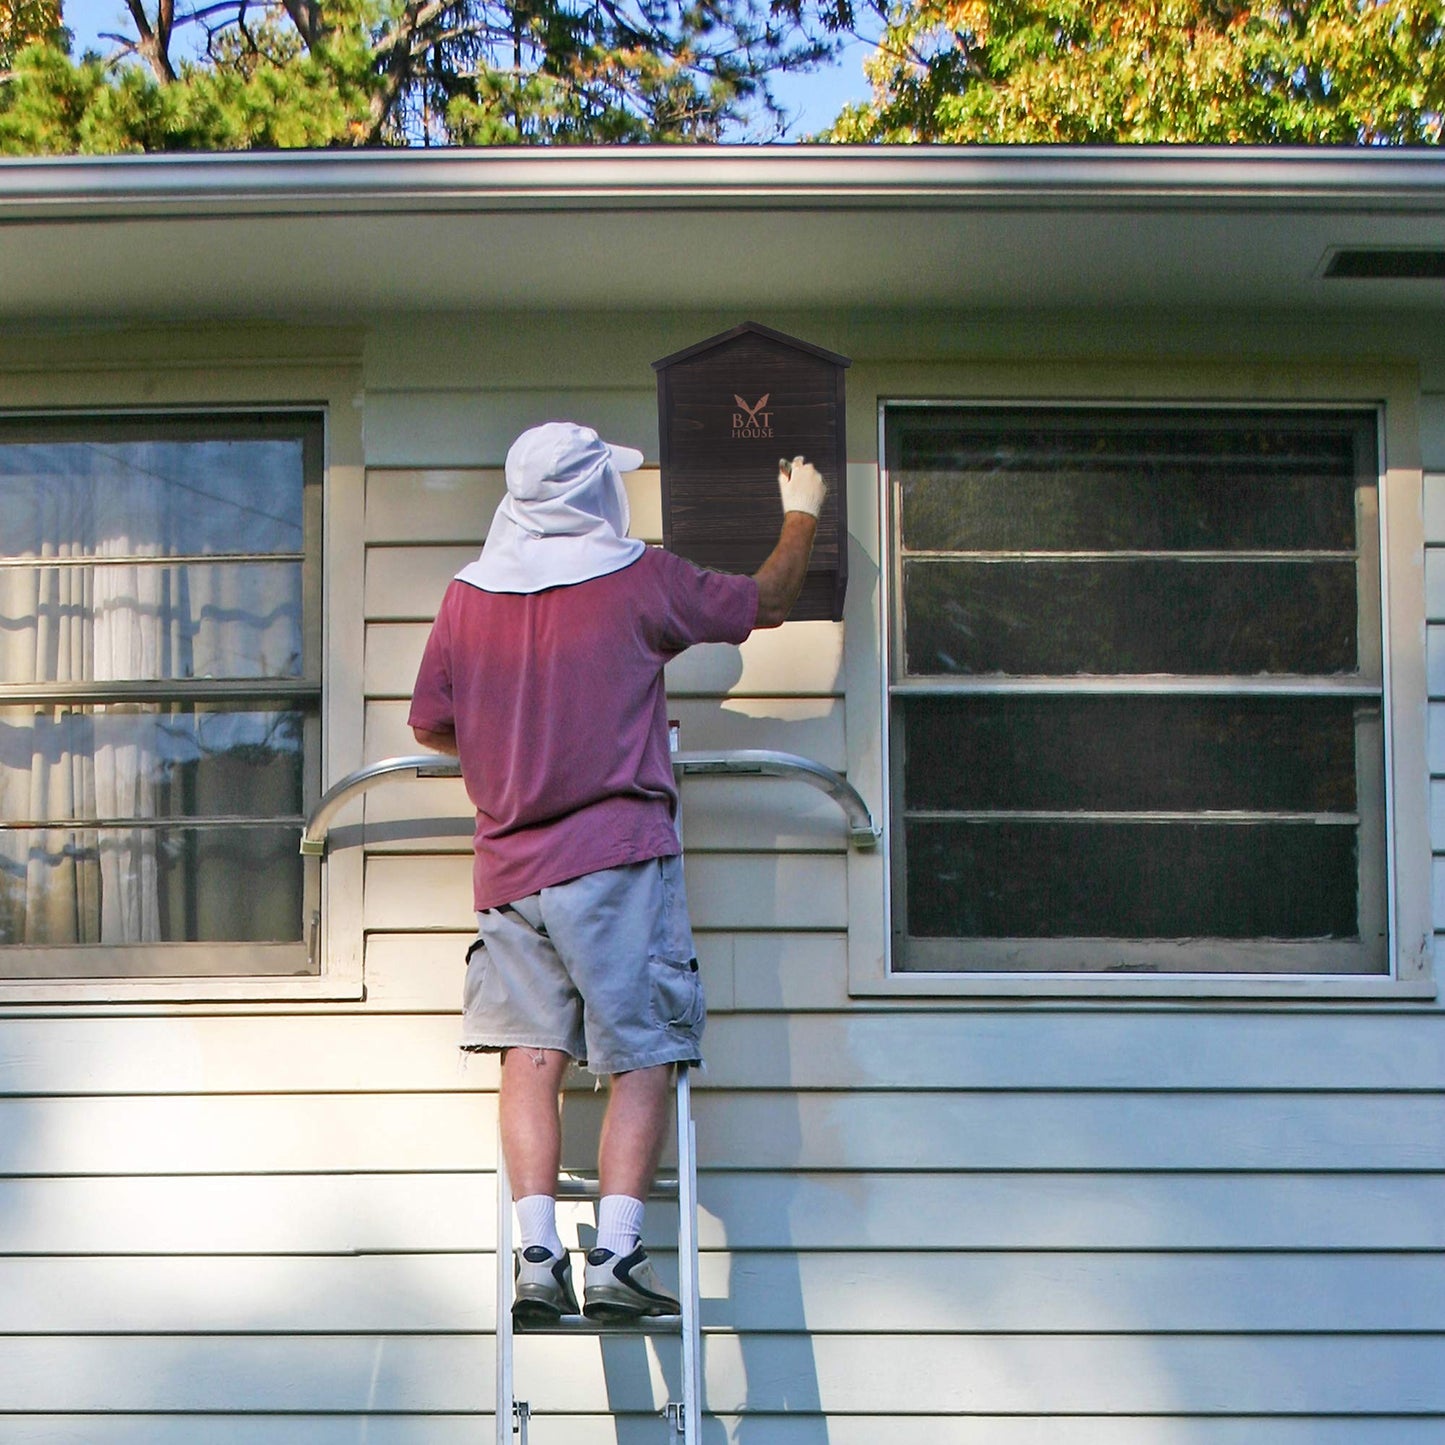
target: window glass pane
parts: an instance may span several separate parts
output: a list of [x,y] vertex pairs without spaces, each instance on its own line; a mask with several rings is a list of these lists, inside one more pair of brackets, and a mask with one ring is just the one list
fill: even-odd
[[107,440],[0,441],[0,533],[9,556],[177,556],[219,553],[300,553],[303,549],[302,487],[303,443],[299,437],[234,439],[128,439],[118,436]]
[[[0,943],[109,943],[193,941],[280,941],[298,938],[302,922],[301,871],[296,859],[303,805],[303,715],[298,711],[120,705],[79,709],[0,708],[0,815],[9,826],[0,829],[0,873],[4,880]],[[71,819],[134,824],[87,830],[25,825],[63,824]],[[164,820],[200,821],[218,819],[208,826],[174,826]]]
[[1347,814],[1355,812],[1357,754],[1363,747],[1382,749],[1379,703],[1343,698],[1112,696],[915,696],[897,699],[894,743],[905,751],[904,801],[909,810],[1154,811],[1239,810]]
[[301,827],[267,824],[249,826],[179,827],[170,825],[77,831],[56,829],[0,831],[0,944],[60,945],[201,942],[284,942],[301,940],[303,919],[301,870],[296,866]]
[[1262,418],[1219,412],[1193,418],[1093,412],[1068,413],[1052,420],[1009,413],[960,411],[909,419],[897,455],[903,545],[911,550],[1354,550],[1355,542],[1355,425],[1329,418]]
[[[886,418],[893,529],[896,672],[890,724],[900,939],[896,968],[1019,970],[1128,967],[1155,970],[1375,971],[1388,966],[1384,730],[1379,641],[1378,459],[1373,419],[1361,413],[1127,408],[896,406]],[[1341,679],[1370,689],[1364,697],[1331,690]]]
[[178,705],[127,704],[78,708],[0,708],[0,801],[3,821],[56,822],[76,820],[221,816],[298,818],[303,812],[303,713],[295,710],[250,710]]
[[1132,939],[1211,938],[1341,939],[1359,936],[1357,830],[1346,825],[1243,823],[910,820],[906,823],[908,931],[918,937],[997,938],[1107,937]]
[[1126,674],[1243,675],[1259,673],[1326,675],[1355,672],[1357,665],[1356,572],[1354,561],[1277,562],[1206,562],[1133,558],[1090,562],[1041,560],[998,562],[911,559],[904,562],[903,592],[906,669],[909,674]]
[[5,680],[13,683],[123,680],[293,678],[303,675],[302,565],[289,563],[151,564],[0,568],[0,654]]

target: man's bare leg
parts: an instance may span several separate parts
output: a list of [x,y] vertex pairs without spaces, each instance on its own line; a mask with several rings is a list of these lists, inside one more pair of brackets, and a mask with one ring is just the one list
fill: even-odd
[[666,1064],[613,1075],[610,1082],[610,1096],[602,1128],[599,1152],[600,1191],[602,1195],[625,1195],[645,1200],[650,1193],[669,1125],[674,1065]]
[[514,1047],[503,1051],[499,1105],[501,1138],[514,1200],[534,1195],[555,1195],[561,1152],[560,1094],[563,1076],[570,1061],[565,1052]]
[[503,1053],[499,1103],[500,1133],[519,1225],[520,1243],[515,1263],[513,1317],[518,1321],[549,1322],[578,1310],[572,1282],[570,1259],[558,1233],[555,1200],[561,1147],[560,1088],[570,1058],[560,1051],[512,1047]]
[[674,1066],[669,1064],[613,1075],[599,1153],[602,1198],[599,1203],[597,1246],[587,1256],[584,1314],[601,1320],[677,1314],[679,1301],[661,1285],[651,1262],[638,1244],[645,1198],[650,1192],[667,1130]]

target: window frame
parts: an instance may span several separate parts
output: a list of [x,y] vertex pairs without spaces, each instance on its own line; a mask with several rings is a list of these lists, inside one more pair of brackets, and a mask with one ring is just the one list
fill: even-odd
[[[980,368],[967,384],[944,391],[888,383],[883,376],[872,401],[876,407],[877,467],[856,467],[850,484],[874,489],[870,508],[860,498],[849,515],[868,518],[874,530],[861,540],[876,564],[877,585],[869,597],[849,599],[849,771],[880,804],[883,839],[875,859],[850,858],[849,988],[854,995],[953,995],[1082,998],[1298,998],[1405,999],[1434,997],[1425,717],[1422,477],[1414,378],[1401,372],[1343,379],[1338,372],[1307,390],[1299,377],[1272,377],[1247,399],[1209,372],[1181,373],[1170,384],[1102,392],[1081,375],[1064,370],[1057,385],[1034,393]],[[895,882],[893,787],[898,752],[890,747],[894,660],[901,623],[893,604],[898,562],[888,462],[887,415],[904,407],[959,408],[985,408],[1309,411],[1374,411],[1378,449],[1380,674],[1384,735],[1385,884],[1389,921],[1387,974],[1091,971],[1065,968],[1070,946],[1059,944],[1060,967],[1011,969],[1001,949],[989,959],[990,967],[933,971],[894,968],[893,905]],[[1136,960],[1147,966],[1147,942]]]
[[[359,610],[329,607],[341,574],[357,579],[362,557],[363,477],[359,374],[354,366],[301,359],[227,360],[223,356],[182,365],[137,361],[123,372],[100,370],[45,377],[0,373],[0,415],[8,418],[87,421],[166,416],[206,423],[232,415],[315,418],[320,452],[317,480],[307,485],[303,506],[318,508],[315,556],[311,556],[309,525],[305,568],[318,568],[317,586],[303,582],[305,636],[318,650],[296,690],[315,690],[314,711],[308,716],[304,805],[311,808],[327,780],[354,766],[361,752],[364,623]],[[286,1001],[302,999],[354,1000],[362,996],[361,849],[348,847],[319,867],[309,864],[302,940],[283,944],[166,944],[165,949],[193,952],[204,971],[189,973],[105,973],[96,963],[104,947],[80,946],[73,950],[88,971],[69,975],[0,978],[0,1010],[55,1004]],[[234,971],[246,955],[286,954],[261,963],[284,971]],[[268,695],[289,689],[239,684],[222,688],[226,694]],[[73,951],[56,945],[56,960]]]
[[[303,671],[298,677],[242,679],[176,678],[67,681],[48,679],[14,685],[0,679],[0,707],[97,706],[133,703],[257,706],[277,710],[292,700],[303,717],[301,826],[319,796],[321,733],[322,467],[325,419],[316,409],[289,407],[268,409],[134,410],[71,414],[0,412],[0,443],[26,440],[27,423],[37,438],[52,430],[57,441],[104,444],[108,436],[124,441],[148,433],[179,442],[242,439],[294,438],[302,447],[301,497],[302,547],[300,553],[276,554],[276,561],[300,564]],[[112,949],[126,955],[130,965],[122,976],[149,979],[319,973],[320,869],[315,859],[303,859],[300,938],[282,942],[194,941],[123,944],[0,944],[6,980],[55,980],[114,975],[103,967]],[[269,560],[272,554],[237,554],[155,559],[155,565],[208,565]],[[105,821],[39,819],[45,832],[103,832]],[[69,564],[95,570],[108,564],[102,554]],[[187,817],[160,820],[183,832]],[[27,559],[16,559],[3,565],[25,567]]]

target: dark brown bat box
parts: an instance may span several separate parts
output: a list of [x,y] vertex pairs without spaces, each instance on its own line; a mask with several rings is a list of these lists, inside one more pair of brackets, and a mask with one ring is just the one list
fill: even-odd
[[777,542],[782,516],[777,480],[779,459],[802,455],[819,468],[828,485],[808,575],[791,618],[840,620],[846,583],[846,510],[845,357],[749,322],[657,361],[664,546],[704,567],[731,572],[754,573]]

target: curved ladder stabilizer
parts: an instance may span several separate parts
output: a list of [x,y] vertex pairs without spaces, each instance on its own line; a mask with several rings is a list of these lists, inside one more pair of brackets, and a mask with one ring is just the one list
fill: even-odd
[[[861,851],[876,847],[880,834],[862,797],[846,778],[828,767],[797,755],[767,749],[674,752],[671,756],[675,772],[681,777],[731,776],[770,776],[805,782],[829,796],[846,815],[851,845]],[[392,757],[350,772],[327,790],[307,819],[299,846],[303,856],[325,856],[330,822],[346,804],[370,789],[394,777],[459,778],[460,766],[457,759],[438,754]]]

